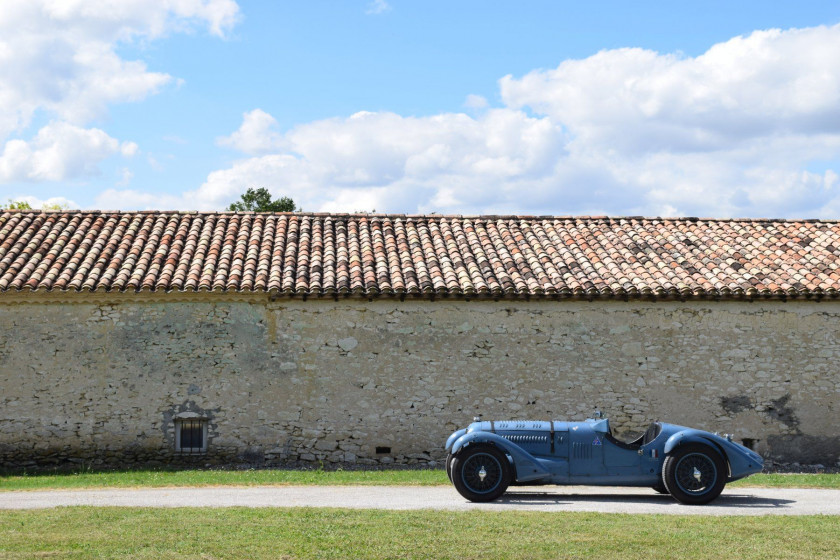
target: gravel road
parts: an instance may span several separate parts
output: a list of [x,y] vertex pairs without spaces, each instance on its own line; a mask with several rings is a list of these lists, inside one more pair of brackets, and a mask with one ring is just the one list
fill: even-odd
[[577,511],[611,513],[744,515],[795,515],[818,514],[840,515],[840,490],[741,488],[726,489],[717,500],[706,506],[685,506],[647,489],[578,486],[512,489],[499,500],[488,504],[476,504],[466,501],[452,487],[340,486],[281,486],[277,487],[235,487],[20,491],[0,492],[0,509],[38,509],[65,506],[197,507],[322,507],[406,510],[418,509],[507,511],[512,510],[549,511]]

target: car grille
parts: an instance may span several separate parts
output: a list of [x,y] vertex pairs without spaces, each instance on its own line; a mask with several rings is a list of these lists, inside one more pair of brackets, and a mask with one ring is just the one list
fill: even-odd
[[517,443],[548,443],[549,441],[548,436],[542,435],[504,435],[503,437],[512,442]]
[[582,443],[572,443],[572,454],[573,458],[580,459],[590,459],[592,455],[592,446]]

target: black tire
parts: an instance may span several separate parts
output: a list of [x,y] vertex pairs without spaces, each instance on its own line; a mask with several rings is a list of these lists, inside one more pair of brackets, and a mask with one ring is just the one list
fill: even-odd
[[719,496],[725,486],[727,474],[726,464],[719,452],[709,446],[701,444],[687,444],[676,449],[664,460],[662,478],[664,486],[675,499],[684,504],[695,505],[706,504]]
[[448,479],[449,478],[450,482],[452,482],[451,466],[451,462],[454,456],[450,453],[448,453],[446,459],[445,468]]
[[474,502],[486,502],[494,500],[504,494],[512,478],[512,470],[506,455],[494,446],[487,444],[472,444],[461,450],[453,459],[451,463],[451,477],[456,490],[465,498]]
[[665,487],[664,483],[661,482],[652,487],[652,489],[658,493],[668,495],[669,493],[668,489]]

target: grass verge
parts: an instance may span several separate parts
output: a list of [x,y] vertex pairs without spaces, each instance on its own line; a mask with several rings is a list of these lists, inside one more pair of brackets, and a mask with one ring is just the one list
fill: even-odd
[[[0,476],[0,491],[7,490],[68,489],[77,488],[109,488],[189,486],[336,485],[405,485],[420,486],[449,485],[444,470],[394,470],[371,471],[269,470],[230,471],[222,470],[146,470],[68,473],[42,473],[6,476]],[[732,486],[745,487],[757,487],[840,488],[840,474],[759,474],[737,482]]]
[[775,516],[751,517],[607,515],[590,513],[389,511],[299,508],[293,509],[169,509],[73,507],[45,510],[0,512],[0,559],[43,557],[163,559],[234,558],[270,559],[287,558],[527,558],[531,559],[596,557],[615,559],[644,558],[681,558],[689,551],[693,560],[728,558],[753,559],[834,557],[840,545],[840,518],[827,516]]
[[778,488],[815,488],[840,489],[840,474],[829,474],[783,473],[765,474],[761,473],[735,482],[731,484],[734,487],[755,487]]
[[449,484],[448,480],[443,470],[392,470],[327,471],[321,470],[248,470],[244,471],[214,470],[144,470],[62,473],[39,473],[5,476],[0,476],[0,490],[28,490],[45,489],[153,487],[184,486],[260,486],[283,485],[399,485],[422,486]]

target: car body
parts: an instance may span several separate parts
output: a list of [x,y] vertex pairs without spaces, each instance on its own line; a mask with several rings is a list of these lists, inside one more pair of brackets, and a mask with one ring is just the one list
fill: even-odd
[[764,461],[757,453],[733,441],[731,437],[662,422],[653,422],[641,437],[627,444],[612,436],[608,419],[597,417],[579,422],[549,421],[482,421],[478,418],[466,428],[454,432],[446,441],[446,470],[456,488],[466,498],[473,501],[491,501],[502,495],[509,485],[589,485],[646,487],[670,494],[680,502],[688,504],[703,504],[715,499],[727,483],[761,471]]

